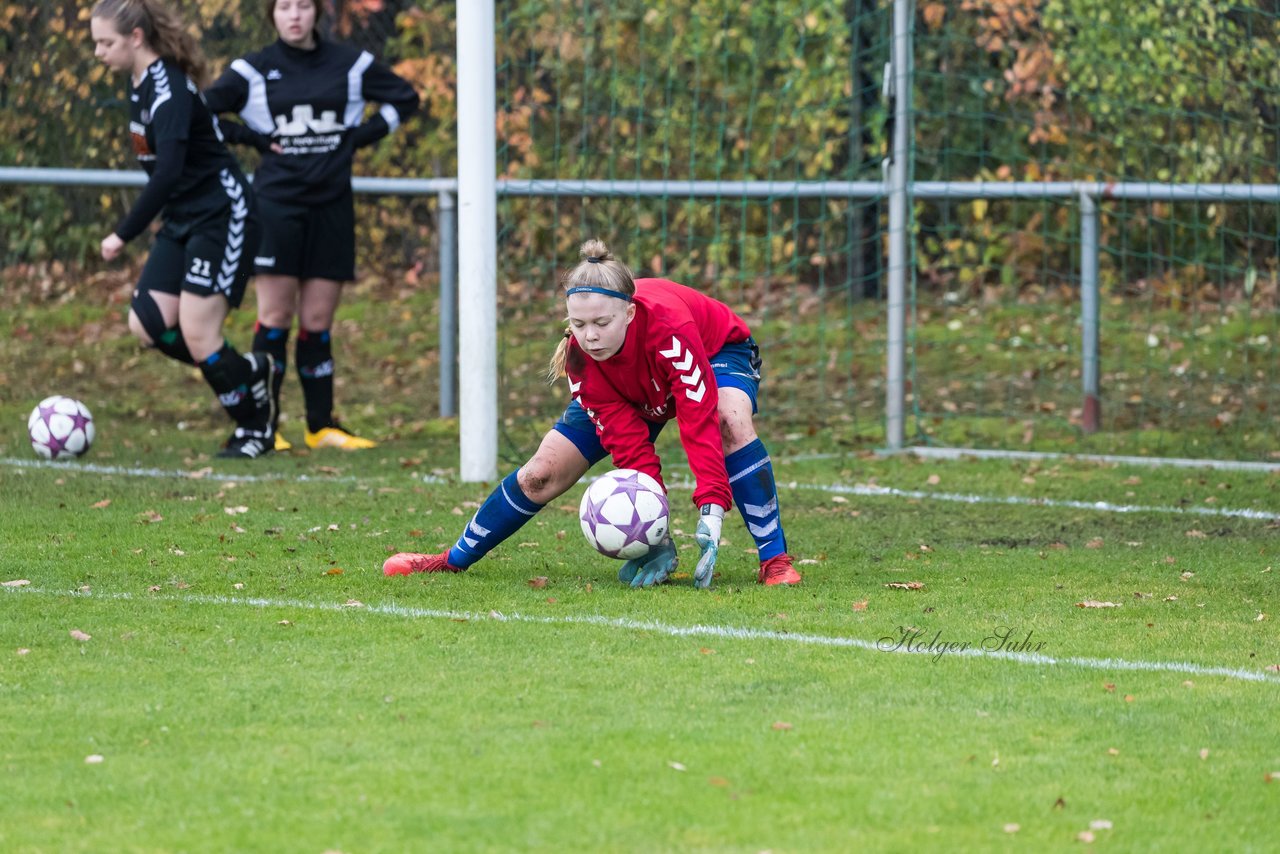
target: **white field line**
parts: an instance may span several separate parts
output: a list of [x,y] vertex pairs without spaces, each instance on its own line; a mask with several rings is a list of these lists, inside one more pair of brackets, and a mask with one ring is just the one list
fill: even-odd
[[215,472],[208,469],[192,470],[113,466],[70,460],[62,462],[43,460],[31,460],[12,458],[0,458],[0,465],[21,468],[59,470],[74,473],[85,473],[168,479],[248,482],[274,482],[281,481],[304,482],[354,482],[357,478],[340,476],[275,473],[255,474],[236,474]]
[[680,626],[654,621],[596,615],[564,616],[538,616],[492,611],[485,613],[423,608],[396,604],[358,605],[246,597],[195,595],[137,595],[130,593],[88,593],[20,587],[4,589],[15,595],[34,595],[126,601],[165,601],[185,604],[241,606],[268,609],[332,612],[355,611],[412,619],[483,621],[548,625],[552,626],[583,625],[628,631],[647,631],[674,637],[705,637],[733,640],[758,640],[891,654],[926,655],[939,659],[950,656],[993,659],[1037,667],[1063,666],[1105,671],[1165,672],[1204,677],[1217,676],[1236,680],[1280,685],[1280,677],[1261,672],[1229,667],[1200,665],[1188,662],[1170,662],[1070,656],[1062,657],[1005,650],[992,651],[974,647],[941,653],[922,644],[892,644],[847,637],[778,632],[773,630],[713,625]]
[[[878,457],[887,458],[909,455],[930,459],[959,460],[970,459],[1039,461],[1057,460],[1089,462],[1111,465],[1128,465],[1155,468],[1185,468],[1235,471],[1280,472],[1280,462],[1221,460],[1202,458],[1149,457],[1123,455],[1058,452],[1042,452],[1007,450],[917,446],[895,451],[880,449],[874,451]],[[781,463],[848,459],[851,455],[845,452],[815,452],[778,457],[774,459]]]
[[[1280,512],[1220,507],[1183,507],[1156,505],[1126,505],[1103,501],[1095,501],[936,492],[859,484],[827,484],[780,481],[779,486],[783,488],[803,489],[868,497],[889,497],[971,504],[985,504],[1074,509],[1123,514],[1148,513],[1280,521]],[[233,475],[202,470],[194,471],[120,467],[72,462],[63,463],[0,458],[0,464],[23,468],[37,468],[142,477],[247,482],[356,482],[359,478],[338,476],[316,476],[278,473]],[[445,484],[447,479],[428,474],[419,477],[422,482]],[[683,480],[669,485],[692,490],[693,481]]]

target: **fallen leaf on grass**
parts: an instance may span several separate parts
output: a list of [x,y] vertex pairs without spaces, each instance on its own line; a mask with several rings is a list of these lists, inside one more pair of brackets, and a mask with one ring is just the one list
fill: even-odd
[[78,629],[72,629],[69,633],[70,637],[81,642],[85,642],[91,639],[92,636]]
[[145,524],[151,524],[163,521],[164,516],[153,510],[147,510],[140,514],[139,515],[139,521]]
[[1091,843],[1095,841],[1095,836],[1093,832],[1089,831],[1082,831],[1076,837],[1078,841],[1085,843]]
[[1190,579],[1194,577],[1195,573],[1190,571],[1185,571],[1180,574],[1180,578],[1185,581]]
[[1121,752],[1116,748],[1113,747],[1108,749],[1108,754],[1112,756],[1117,756]]
[[344,570],[339,567],[333,567],[327,570],[323,573],[327,576],[335,576],[344,574]]
[[868,600],[861,600],[853,603],[852,607],[853,611],[858,612],[862,612],[867,610],[868,604]]
[[1162,601],[1168,602],[1177,601],[1178,597],[1175,595],[1171,595],[1167,597]]
[[705,647],[701,647],[699,650],[700,653],[704,655],[713,655],[717,652],[713,649]]
[[1272,672],[1280,673],[1280,664],[1273,664],[1265,667],[1264,670]]
[[228,515],[237,515],[247,513],[249,509],[247,506],[229,506],[224,508],[224,512]]
[[104,756],[97,754],[92,754],[85,757],[85,764],[101,764],[104,760]]
[[934,474],[930,474],[926,480],[926,484],[931,485],[936,485],[940,483],[941,479],[940,475]]
[[1003,832],[1010,834],[1017,833],[1020,829],[1020,825],[1016,823],[1006,823],[1003,827]]
[[1104,819],[1098,819],[1090,822],[1090,830],[1108,830],[1112,829],[1112,822]]
[[1196,529],[1192,529],[1185,532],[1185,536],[1192,538],[1207,538],[1207,534],[1201,531]]
[[720,787],[727,787],[730,785],[730,781],[725,778],[718,776],[710,776],[708,780],[709,785]]
[[1203,747],[1199,752],[1199,756],[1201,760],[1207,760],[1210,753],[1209,749]]
[[915,590],[924,589],[924,582],[914,581],[908,582],[890,582],[883,585],[884,587],[894,589]]
[[669,761],[668,764],[671,769],[678,771],[683,772],[687,770],[685,766],[681,763],[673,761]]
[[13,579],[15,580],[6,581],[0,584],[0,586],[17,588],[30,585],[30,581],[26,579]]
[[793,725],[791,723],[783,721],[777,721],[772,724],[771,729],[778,731],[784,731],[793,729]]
[[1081,602],[1076,603],[1076,606],[1082,608],[1105,608],[1122,607],[1119,603],[1096,601],[1098,600],[1086,600]]
[[95,503],[91,505],[92,508],[97,509],[102,509],[108,507],[111,503],[111,499],[105,499]]
[[1101,537],[1096,537],[1091,539],[1085,543],[1085,548],[1094,549],[1099,549],[1104,547],[1104,541]]
[[15,653],[19,656],[23,656],[27,655],[32,651],[28,648],[18,648]]
[[285,619],[278,621],[277,625],[288,627],[293,625],[290,620]]
[[1263,621],[1268,619],[1268,615],[1264,613],[1260,612],[1254,619],[1255,622]]
[[528,585],[532,588],[538,589],[547,587],[548,577],[540,576],[528,580]]

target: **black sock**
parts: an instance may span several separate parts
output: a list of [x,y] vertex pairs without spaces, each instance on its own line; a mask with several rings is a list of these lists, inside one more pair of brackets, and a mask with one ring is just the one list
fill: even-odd
[[279,398],[287,365],[288,341],[290,332],[289,328],[269,327],[256,323],[252,347],[254,352],[266,352],[274,357],[274,374],[272,378],[271,393],[276,403],[275,409],[277,424],[279,417]]
[[304,393],[307,427],[310,432],[316,432],[332,423],[334,364],[329,330],[311,331],[300,329],[296,345],[297,369]]
[[250,392],[250,386],[253,380],[253,370],[250,362],[224,341],[223,347],[198,365],[200,370],[229,416],[239,425],[249,423],[256,412],[256,405]]
[[179,327],[169,327],[155,340],[154,345],[157,350],[171,358],[189,365],[195,365],[195,360],[191,354]]

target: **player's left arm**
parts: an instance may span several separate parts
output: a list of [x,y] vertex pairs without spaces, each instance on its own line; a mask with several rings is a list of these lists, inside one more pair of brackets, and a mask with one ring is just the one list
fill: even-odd
[[659,345],[659,369],[664,371],[675,402],[676,418],[682,443],[695,479],[694,503],[698,508],[711,503],[727,509],[732,499],[724,457],[718,410],[718,390],[715,378],[700,338],[676,332]]
[[353,131],[351,137],[355,148],[371,145],[391,133],[418,110],[420,103],[419,96],[410,83],[382,63],[374,62],[366,69],[362,79],[362,94],[366,101],[381,105],[377,112]]

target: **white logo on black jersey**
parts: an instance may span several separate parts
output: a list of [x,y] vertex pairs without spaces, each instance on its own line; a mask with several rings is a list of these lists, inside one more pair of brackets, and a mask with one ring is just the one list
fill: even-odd
[[266,79],[271,80],[280,80],[284,78],[280,70],[276,68],[272,68],[267,72]]
[[281,115],[274,117],[276,127],[274,136],[302,136],[311,133],[329,133],[345,130],[345,125],[336,121],[336,111],[325,110],[318,119],[314,116],[314,107],[308,104],[294,106],[291,117]]

